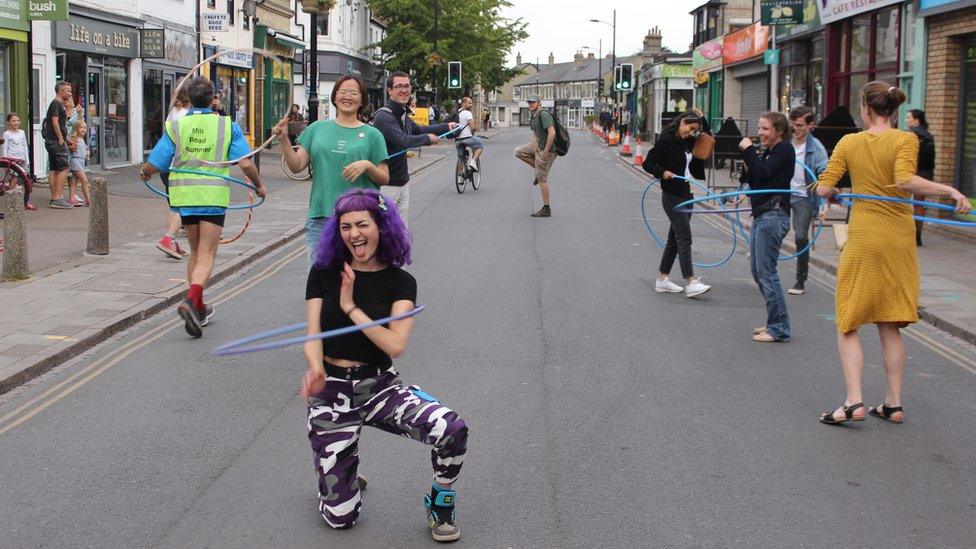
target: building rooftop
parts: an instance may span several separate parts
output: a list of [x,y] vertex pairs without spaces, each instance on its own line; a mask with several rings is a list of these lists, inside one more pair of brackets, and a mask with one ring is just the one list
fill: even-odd
[[[612,71],[611,60],[610,56],[604,59],[601,66],[600,59],[587,57],[576,61],[538,65],[539,73],[520,83],[537,82],[541,84],[586,81],[595,81],[600,77],[599,72],[601,68],[605,76]],[[616,58],[618,63],[636,63],[640,58],[640,54]]]

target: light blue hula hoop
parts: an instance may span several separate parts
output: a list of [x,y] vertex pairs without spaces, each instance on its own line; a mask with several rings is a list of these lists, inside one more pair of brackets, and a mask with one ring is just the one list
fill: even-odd
[[[464,125],[455,127],[455,128],[437,136],[439,140],[451,134],[462,130],[467,127],[468,127],[469,123]],[[411,147],[413,148],[408,148],[389,155],[386,159],[388,160],[412,150],[420,147]]]
[[280,348],[304,342],[335,337],[363,330],[391,322],[415,316],[425,309],[425,305],[420,305],[412,310],[402,314],[391,316],[360,325],[355,325],[304,336],[289,338],[283,340],[247,346],[247,344],[281,335],[306,328],[308,323],[300,323],[264,332],[236,340],[217,347],[210,353],[221,356],[240,354]]
[[[201,175],[220,178],[240,185],[256,193],[257,189],[256,187],[238,178],[221,174],[181,168],[170,168],[169,173],[179,173]],[[259,206],[264,203],[265,197],[259,197],[259,201],[253,204],[230,205],[225,209],[229,210],[237,210],[250,209]],[[149,190],[159,196],[169,199],[168,194],[156,188],[147,180],[143,182]]]
[[[901,203],[926,207],[948,211],[955,212],[956,208],[950,205],[932,202],[886,196],[869,195],[854,193],[843,193],[835,195],[835,198],[840,199],[846,204],[850,204],[850,199],[873,200],[888,202]],[[914,219],[919,221],[947,225],[966,227],[976,227],[976,221],[962,221],[913,215]]]
[[[778,256],[777,261],[786,261],[794,259],[808,252],[816,243],[825,226],[823,223],[820,223],[811,240],[809,240],[806,246],[795,253],[787,256]],[[747,232],[737,212],[735,222],[739,228],[744,241],[751,246],[751,237]],[[801,165],[809,176],[815,181],[819,178],[811,168],[797,159],[796,164]],[[806,192],[809,193],[816,192],[812,189],[808,188]]]
[[[661,240],[652,228],[646,213],[646,197],[652,186],[660,181],[656,179],[652,179],[645,188],[642,195],[641,206],[641,211],[644,222],[650,236],[660,248],[664,248],[667,244]],[[693,267],[704,268],[713,268],[721,266],[730,261],[735,252],[737,242],[737,238],[734,221],[728,214],[731,210],[723,210],[723,214],[728,218],[732,226],[733,240],[729,253],[724,259],[714,263],[693,263]],[[694,179],[684,177],[675,175],[674,178],[688,181],[710,194],[710,190],[704,185]]]

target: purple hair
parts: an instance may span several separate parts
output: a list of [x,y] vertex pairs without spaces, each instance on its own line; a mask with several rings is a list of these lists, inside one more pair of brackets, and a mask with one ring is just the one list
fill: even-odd
[[382,263],[389,266],[401,267],[411,263],[410,250],[410,235],[393,202],[387,197],[374,189],[353,189],[340,196],[336,201],[333,215],[329,217],[324,227],[322,236],[317,246],[315,257],[317,266],[324,269],[341,266],[342,262],[350,262],[352,256],[342,239],[338,220],[346,213],[366,210],[377,225],[379,232],[379,241],[377,249],[377,259]]

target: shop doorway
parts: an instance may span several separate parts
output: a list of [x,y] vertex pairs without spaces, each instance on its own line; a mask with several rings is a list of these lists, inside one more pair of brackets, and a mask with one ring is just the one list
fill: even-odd
[[88,123],[88,144],[90,151],[90,165],[100,166],[102,162],[101,129],[103,122],[101,109],[102,101],[102,71],[101,67],[90,66],[88,70],[86,92],[86,103]]

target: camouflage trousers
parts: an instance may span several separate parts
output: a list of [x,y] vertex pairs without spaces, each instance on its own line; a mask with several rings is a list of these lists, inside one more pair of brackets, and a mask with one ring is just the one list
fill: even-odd
[[358,443],[363,426],[368,426],[413,439],[432,446],[431,455],[434,482],[450,484],[458,477],[466,450],[467,426],[459,415],[413,386],[403,386],[395,370],[391,369],[375,377],[359,380],[349,380],[328,376],[324,390],[309,400],[308,415],[308,429],[319,485],[319,511],[332,528],[344,528],[352,526],[359,514],[362,499],[357,478],[359,460]]

